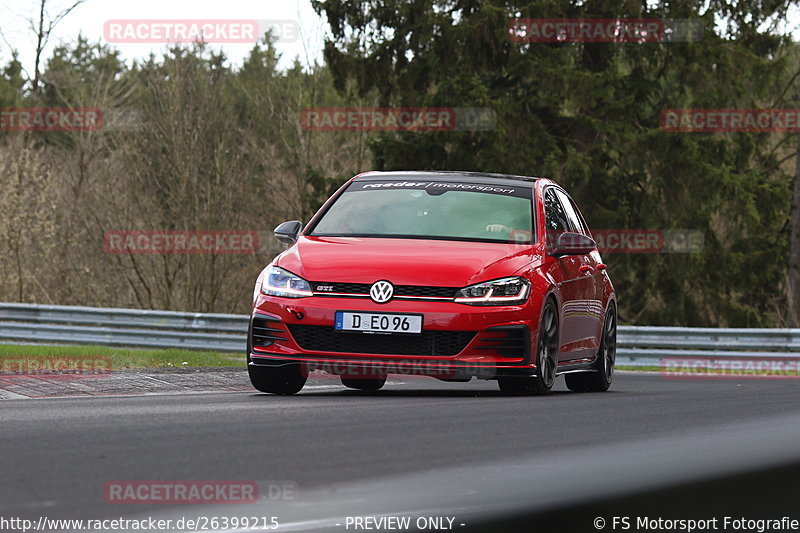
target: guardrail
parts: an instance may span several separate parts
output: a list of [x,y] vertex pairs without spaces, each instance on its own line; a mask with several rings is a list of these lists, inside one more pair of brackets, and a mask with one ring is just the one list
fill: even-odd
[[[189,313],[183,312],[5,303],[0,303],[0,342],[47,344],[78,344],[141,348],[182,348],[245,353],[248,321],[247,315]],[[800,357],[800,329],[703,328],[621,326],[618,330],[617,365],[622,366],[659,366],[664,357],[744,357],[749,358]]]
[[227,352],[245,352],[248,317],[243,315],[213,314],[109,308],[98,308],[8,303],[0,303],[0,341],[10,341],[43,344],[82,344],[140,348],[176,348],[209,350]]
[[618,326],[617,366],[659,366],[663,358],[683,357],[688,358],[716,357],[760,359],[782,357],[800,358],[800,329],[774,328],[701,328],[646,326]]

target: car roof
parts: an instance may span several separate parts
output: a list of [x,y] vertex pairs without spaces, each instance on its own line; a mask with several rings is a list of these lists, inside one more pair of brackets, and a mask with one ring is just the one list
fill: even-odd
[[533,187],[535,182],[541,178],[535,177],[494,173],[488,173],[464,171],[369,171],[357,175],[353,180],[362,181],[380,181],[403,180],[452,181],[456,179],[463,179],[473,183]]

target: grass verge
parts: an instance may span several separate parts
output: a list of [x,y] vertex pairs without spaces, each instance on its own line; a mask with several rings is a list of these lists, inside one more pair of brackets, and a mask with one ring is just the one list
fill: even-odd
[[57,346],[0,344],[0,368],[12,368],[19,364],[13,360],[28,358],[34,359],[53,358],[89,358],[106,357],[110,358],[112,370],[140,369],[145,368],[180,368],[203,367],[246,367],[244,355],[208,351],[173,349],[158,349],[154,350],[117,348],[100,346]]
[[664,368],[657,366],[616,366],[615,368],[618,370],[628,371],[653,372],[663,372]]

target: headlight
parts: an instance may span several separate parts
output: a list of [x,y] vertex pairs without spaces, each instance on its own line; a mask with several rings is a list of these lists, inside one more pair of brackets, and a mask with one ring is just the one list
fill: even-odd
[[517,277],[510,277],[478,284],[463,288],[456,295],[455,302],[473,305],[483,305],[487,306],[496,305],[507,305],[520,304],[525,302],[528,296],[530,289],[530,285],[528,281],[523,278]]
[[310,284],[302,278],[288,271],[276,266],[273,266],[268,268],[263,278],[261,286],[261,292],[266,295],[294,298],[313,296],[313,293]]
[[258,276],[258,277],[255,284],[253,295],[253,304],[254,306],[257,299],[257,298],[261,291],[262,283],[263,273]]

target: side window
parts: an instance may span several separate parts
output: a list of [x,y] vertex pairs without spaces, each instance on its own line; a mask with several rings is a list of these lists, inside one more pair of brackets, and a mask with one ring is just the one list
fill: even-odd
[[569,221],[573,231],[587,235],[588,235],[587,229],[582,222],[582,218],[578,212],[577,208],[569,197],[563,192],[556,189],[556,193],[564,207],[567,218]]
[[570,197],[570,201],[573,208],[578,217],[579,221],[581,222],[584,234],[592,238],[592,233],[586,220],[582,213],[573,200]]
[[564,232],[570,231],[570,227],[567,215],[553,188],[549,188],[545,191],[544,198],[546,233],[547,244],[550,247],[554,246],[560,234]]

